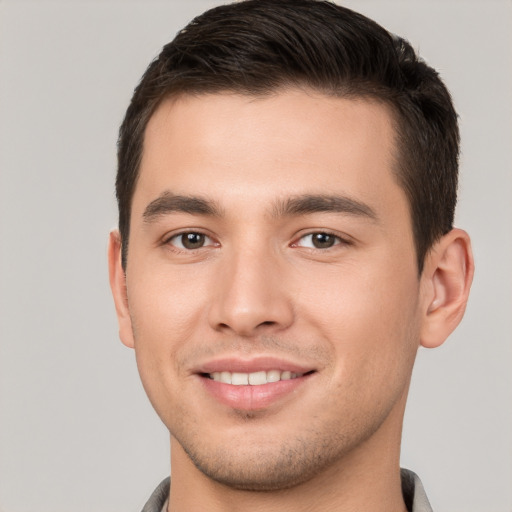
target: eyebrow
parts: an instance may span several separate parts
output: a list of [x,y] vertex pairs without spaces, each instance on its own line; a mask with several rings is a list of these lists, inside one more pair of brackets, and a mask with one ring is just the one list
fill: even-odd
[[187,213],[192,215],[215,216],[222,217],[222,212],[218,205],[213,201],[209,199],[197,196],[190,196],[176,195],[166,191],[148,204],[143,213],[144,222],[148,223],[153,221],[162,216],[175,212]]
[[[360,201],[346,196],[332,195],[316,195],[307,194],[276,201],[271,210],[272,217],[280,217],[306,215],[316,213],[341,213],[359,217],[365,217],[372,220],[377,221],[378,217],[374,210],[368,205]],[[149,223],[165,215],[176,212],[205,216],[222,217],[224,213],[215,201],[200,196],[176,195],[167,190],[158,197],[149,203],[145,209],[143,215],[144,222]]]
[[374,221],[379,220],[376,212],[368,205],[358,200],[346,196],[332,195],[302,195],[277,202],[274,206],[272,214],[277,217],[299,215],[304,215],[316,213],[341,213],[359,217],[365,217]]

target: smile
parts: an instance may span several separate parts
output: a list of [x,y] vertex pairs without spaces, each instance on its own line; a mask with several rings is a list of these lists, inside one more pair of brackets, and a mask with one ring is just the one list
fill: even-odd
[[219,371],[207,374],[209,378],[215,381],[236,386],[243,386],[247,385],[256,386],[288,380],[294,379],[303,376],[304,374],[288,371],[270,370],[268,371],[260,371],[249,373],[223,371]]
[[318,372],[314,370],[300,372],[299,368],[293,368],[295,371],[274,368],[265,370],[260,369],[247,372],[240,371],[243,368],[237,368],[238,371],[227,371],[217,367],[215,371],[199,372],[200,381],[209,395],[213,397],[219,402],[231,409],[246,410],[261,410],[277,404],[288,397],[297,397],[296,393]]

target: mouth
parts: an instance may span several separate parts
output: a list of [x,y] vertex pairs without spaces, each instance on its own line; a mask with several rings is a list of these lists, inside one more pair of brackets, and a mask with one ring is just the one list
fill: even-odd
[[273,358],[258,358],[248,361],[235,358],[212,361],[206,364],[196,372],[207,394],[218,403],[231,409],[250,411],[262,410],[271,407],[280,407],[279,405],[297,399],[306,388],[306,384],[319,371],[304,366]]
[[258,386],[295,379],[308,375],[314,372],[313,370],[307,372],[301,373],[289,371],[283,371],[276,369],[265,371],[265,370],[248,373],[242,372],[218,371],[215,372],[202,374],[203,377],[208,378],[214,381],[235,386]]

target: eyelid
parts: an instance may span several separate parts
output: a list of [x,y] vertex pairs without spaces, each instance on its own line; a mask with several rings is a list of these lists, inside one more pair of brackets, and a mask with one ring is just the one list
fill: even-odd
[[[220,244],[210,235],[206,233],[201,229],[197,228],[188,228],[190,229],[185,229],[165,235],[162,240],[162,245],[166,245],[170,246],[179,251],[191,252],[205,248],[210,247],[219,246]],[[180,247],[172,243],[173,240],[188,234],[197,234],[202,235],[210,242],[196,249],[188,249],[184,247]]]
[[[199,228],[188,228],[165,235],[162,240],[162,245],[169,245],[178,251],[191,252],[209,247],[217,247],[221,244],[215,240],[214,237],[208,234]],[[290,244],[291,247],[302,247],[309,249],[321,251],[325,251],[340,245],[352,245],[353,242],[349,236],[337,233],[328,229],[315,229],[300,234],[299,236],[295,237],[295,241]],[[196,249],[188,249],[184,247],[179,247],[172,243],[172,241],[186,234],[199,234],[204,236],[207,241],[204,245]],[[309,236],[312,236],[316,234],[323,234],[331,236],[336,239],[332,247],[325,248],[307,247],[300,245],[300,241]]]
[[[314,229],[307,232],[303,233],[296,237],[294,242],[290,245],[293,247],[303,247],[309,249],[321,251],[325,251],[331,249],[340,245],[352,245],[353,243],[350,237],[332,231],[328,229]],[[336,240],[332,247],[324,248],[306,247],[298,244],[300,241],[306,237],[315,235],[316,234],[323,234],[333,236]]]

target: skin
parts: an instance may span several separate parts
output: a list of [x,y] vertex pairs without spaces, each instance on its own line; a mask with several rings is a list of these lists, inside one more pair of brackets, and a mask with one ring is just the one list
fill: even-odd
[[[393,173],[396,152],[391,114],[384,105],[371,101],[328,97],[310,90],[288,89],[260,98],[225,93],[169,99],[160,106],[147,125],[139,180],[134,194],[126,272],[121,267],[119,233],[111,233],[109,253],[110,275],[123,343],[134,348],[141,378],[151,402],[171,433],[172,483],[170,511],[298,510],[342,510],[405,511],[399,480],[399,447],[404,409],[415,356],[420,343],[430,348],[441,344],[462,318],[474,268],[467,233],[455,229],[442,238],[427,256],[422,276],[418,275],[408,202]],[[257,365],[267,358],[307,370],[288,393],[235,406],[213,395],[202,373],[211,363]],[[312,208],[305,196],[336,197],[337,207]],[[205,235],[194,250],[183,246],[183,232]],[[174,200],[174,196],[200,198],[212,211]],[[314,233],[328,233],[327,243],[315,248]]]

